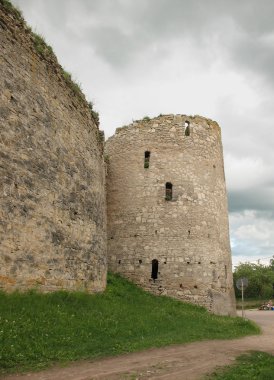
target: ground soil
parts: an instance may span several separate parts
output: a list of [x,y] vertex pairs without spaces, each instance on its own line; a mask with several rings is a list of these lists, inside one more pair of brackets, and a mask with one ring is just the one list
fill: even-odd
[[30,373],[23,375],[17,375],[7,376],[6,379],[11,380],[127,380],[141,380],[145,379],[164,380],[189,380],[202,379],[207,373],[211,373],[216,367],[230,364],[234,361],[236,357],[245,352],[252,350],[257,350],[267,352],[274,355],[274,311],[256,311],[246,311],[246,317],[256,322],[262,329],[262,335],[253,336],[231,340],[217,340],[198,342],[183,345],[169,346],[164,348],[147,350],[142,352],[129,354],[95,361],[83,361],[74,363],[67,367],[63,368],[57,367],[38,373]]

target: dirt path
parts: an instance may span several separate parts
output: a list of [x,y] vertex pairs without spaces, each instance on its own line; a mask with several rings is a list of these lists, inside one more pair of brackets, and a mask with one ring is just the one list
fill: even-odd
[[154,349],[91,362],[85,361],[74,363],[68,367],[64,368],[55,368],[38,373],[22,375],[13,375],[5,378],[9,380],[124,380],[139,380],[143,379],[166,380],[190,380],[201,379],[205,374],[213,371],[216,367],[232,363],[238,355],[249,350],[260,350],[274,354],[274,312],[268,311],[247,311],[246,316],[260,325],[263,331],[262,335],[242,338],[228,341],[226,340],[220,340],[197,342],[183,345],[171,346],[159,349]]

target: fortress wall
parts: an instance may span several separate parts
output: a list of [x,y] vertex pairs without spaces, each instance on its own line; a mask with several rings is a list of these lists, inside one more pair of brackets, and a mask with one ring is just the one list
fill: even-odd
[[104,290],[106,282],[106,234],[105,173],[102,152],[102,143],[97,125],[83,96],[73,90],[73,86],[69,85],[54,55],[50,54],[45,58],[40,55],[34,47],[33,36],[22,20],[13,13],[5,10],[0,2],[0,127],[0,171],[1,175],[0,192],[0,288],[8,290],[35,287],[45,291],[64,289],[86,289],[91,292]]
[[[216,122],[197,116],[192,118],[185,115],[166,115],[147,121],[134,122],[131,126],[117,129],[115,135],[106,142],[106,152],[109,161],[107,184],[108,224],[108,257],[110,270],[120,273],[146,289],[158,294],[164,294],[204,306],[214,313],[235,315],[235,304],[232,280],[231,257],[229,238],[227,204],[220,128]],[[165,199],[166,192],[165,185],[169,181],[173,186],[173,194],[171,202]],[[152,262],[158,260],[157,280],[152,278]],[[150,151],[149,168],[144,168],[144,151]],[[189,122],[190,136],[185,135],[185,121]]]

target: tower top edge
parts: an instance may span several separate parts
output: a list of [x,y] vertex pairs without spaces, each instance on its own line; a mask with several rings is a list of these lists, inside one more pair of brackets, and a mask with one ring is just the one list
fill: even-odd
[[207,127],[211,127],[220,130],[219,124],[215,121],[211,119],[198,115],[173,114],[167,114],[165,115],[161,114],[153,118],[145,117],[142,119],[137,120],[133,120],[132,123],[116,128],[115,134],[109,138],[116,136],[121,133],[125,133],[130,130],[137,128],[137,129],[156,128],[161,128],[161,124],[162,125],[166,123],[173,125],[179,124],[181,126],[186,123],[199,125]]

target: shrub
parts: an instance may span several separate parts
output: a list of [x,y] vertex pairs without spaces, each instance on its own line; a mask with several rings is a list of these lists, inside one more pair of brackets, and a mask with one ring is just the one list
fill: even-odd
[[[274,269],[272,265],[266,266],[260,264],[246,263],[242,263],[237,266],[233,276],[235,285],[239,278],[246,277],[249,281],[248,286],[245,291],[245,296],[248,298],[258,298],[265,299],[273,297],[274,273]],[[241,291],[235,287],[236,297],[241,297]]]

